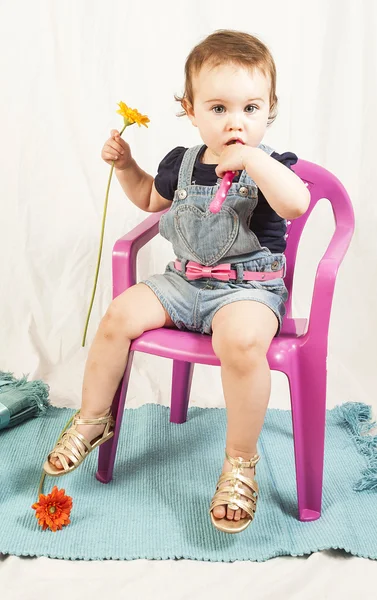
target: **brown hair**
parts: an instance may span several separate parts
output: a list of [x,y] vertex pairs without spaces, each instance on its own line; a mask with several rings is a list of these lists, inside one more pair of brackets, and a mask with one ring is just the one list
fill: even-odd
[[260,69],[265,76],[269,76],[271,85],[270,94],[270,108],[268,124],[272,123],[277,115],[276,76],[276,68],[272,55],[266,46],[257,38],[247,33],[233,30],[217,30],[192,49],[185,63],[185,89],[182,97],[175,95],[175,100],[179,102],[184,110],[176,116],[182,116],[186,115],[184,103],[186,102],[193,106],[193,90],[192,79],[200,70],[205,63],[212,67],[232,63],[252,70],[256,68]]

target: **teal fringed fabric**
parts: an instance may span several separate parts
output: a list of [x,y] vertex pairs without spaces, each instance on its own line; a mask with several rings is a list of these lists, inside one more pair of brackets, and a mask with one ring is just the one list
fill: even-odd
[[355,491],[359,491],[377,489],[377,435],[369,435],[369,432],[377,426],[377,422],[371,422],[372,414],[371,406],[360,403],[348,402],[336,408],[350,429],[351,433],[360,453],[366,457],[368,465],[366,469],[363,470],[361,478],[353,488]]
[[40,380],[32,381],[27,381],[26,375],[20,379],[16,379],[12,373],[0,371],[0,429],[16,426],[29,418],[41,416],[47,409],[50,404],[48,399],[49,391],[49,386]]
[[[226,409],[189,407],[187,421],[180,425],[169,422],[169,407],[148,403],[136,409],[125,409],[113,478],[106,486],[94,477],[98,467],[98,450],[93,451],[80,467],[71,474],[58,479],[47,476],[44,485],[45,495],[56,485],[72,498],[71,523],[60,532],[42,531],[31,505],[38,500],[38,486],[43,464],[62,430],[75,410],[50,406],[42,419],[32,419],[21,426],[0,432],[0,512],[1,516],[0,553],[22,556],[42,556],[71,560],[186,559],[217,562],[264,561],[277,556],[301,556],[327,549],[340,549],[357,556],[377,560],[377,487],[373,485],[377,470],[372,470],[377,458],[377,435],[371,433],[370,406],[348,402],[326,412],[326,432],[322,511],[321,518],[312,522],[299,522],[297,510],[297,495],[291,411],[268,409],[258,445],[260,456],[256,476],[260,492],[255,520],[242,534],[231,536],[218,531],[212,526],[208,512],[224,459],[224,443],[226,432]],[[367,488],[355,492],[356,485]],[[364,484],[359,483],[364,472]]]

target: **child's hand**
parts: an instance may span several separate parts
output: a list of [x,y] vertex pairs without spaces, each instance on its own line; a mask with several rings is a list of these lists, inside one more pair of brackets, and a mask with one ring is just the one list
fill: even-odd
[[252,149],[248,146],[244,145],[240,143],[236,143],[225,147],[221,154],[220,153],[219,162],[216,168],[216,173],[218,177],[222,178],[227,171],[243,171],[246,167],[246,163],[249,159],[249,151]]
[[102,150],[101,155],[102,158],[107,164],[112,165],[113,161],[115,162],[115,168],[118,170],[124,170],[130,165],[132,158],[130,147],[120,136],[118,130],[111,130],[111,136],[105,143]]

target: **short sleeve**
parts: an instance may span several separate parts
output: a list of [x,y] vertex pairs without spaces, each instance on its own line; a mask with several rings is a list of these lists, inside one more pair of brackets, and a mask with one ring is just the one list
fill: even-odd
[[277,160],[289,168],[290,168],[295,164],[297,163],[298,159],[297,155],[291,152],[286,152],[282,154],[276,153],[278,152],[272,152],[271,157]]
[[155,187],[158,193],[164,198],[171,201],[173,200],[175,191],[177,188],[179,171],[186,148],[182,147],[176,147],[168,153],[160,163],[158,167],[158,171],[154,181]]

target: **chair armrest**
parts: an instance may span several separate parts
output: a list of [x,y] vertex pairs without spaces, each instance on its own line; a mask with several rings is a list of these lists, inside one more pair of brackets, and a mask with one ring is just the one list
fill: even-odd
[[314,182],[316,201],[311,204],[311,210],[303,217],[307,220],[317,200],[321,198],[329,198],[335,222],[335,230],[326,251],[318,265],[315,279],[308,326],[305,336],[310,337],[312,342],[316,345],[327,343],[328,329],[337,272],[349,246],[353,235],[355,225],[353,207],[347,192],[341,182],[331,173],[318,165],[301,160],[295,167],[297,174],[310,184]]
[[338,225],[331,239],[327,249],[322,259],[323,260],[333,260],[337,262],[338,266],[340,265],[343,259],[350,244],[353,235],[354,229],[354,225]]
[[161,217],[168,209],[151,215],[121,238],[117,240],[113,247],[112,260],[113,282],[113,299],[136,283],[136,266],[137,254],[141,247],[145,245],[158,233],[159,227],[159,221]]
[[317,268],[313,291],[308,327],[306,335],[314,342],[327,341],[329,324],[335,284],[338,269],[342,261],[349,246],[353,233],[354,227],[347,226],[346,228],[338,225],[336,230],[323,257],[320,261]]
[[310,311],[308,327],[307,331],[305,335],[313,343],[321,345],[325,342],[327,345],[328,330],[336,278],[339,265],[337,261],[331,258],[323,258],[320,262],[317,268]]

